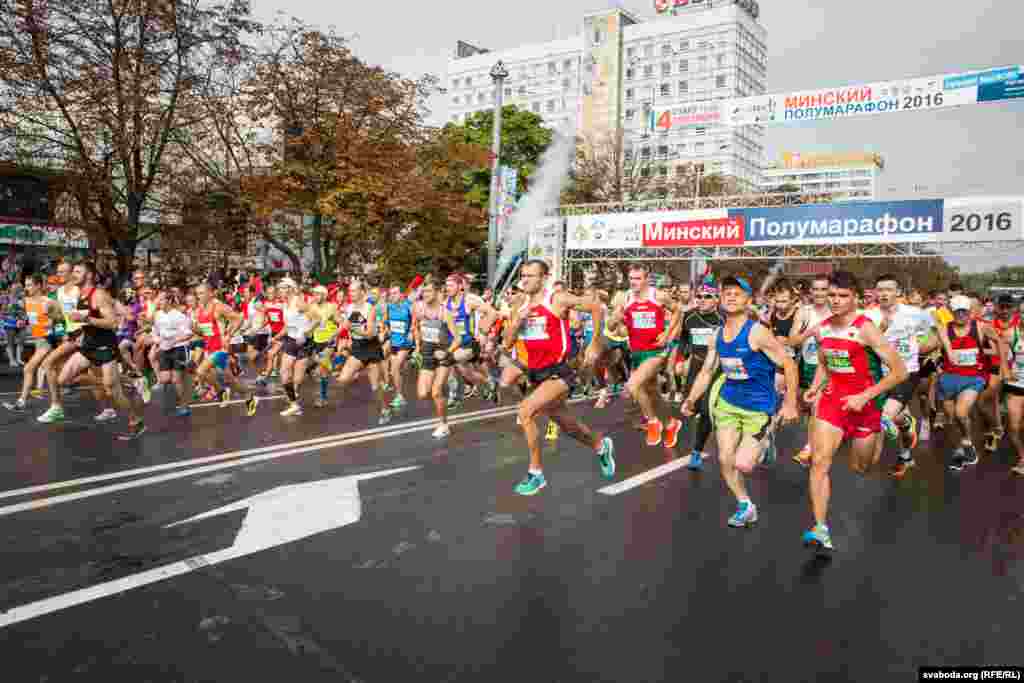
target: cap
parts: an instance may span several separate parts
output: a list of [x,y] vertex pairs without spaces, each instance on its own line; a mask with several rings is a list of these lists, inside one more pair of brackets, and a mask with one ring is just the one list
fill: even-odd
[[732,286],[737,286],[747,293],[749,296],[753,294],[752,288],[748,281],[745,278],[736,276],[728,276],[721,281],[721,289]]
[[997,298],[995,303],[1000,306],[1013,306],[1015,303],[1013,296],[1009,294],[1002,294]]
[[289,287],[297,289],[297,285],[293,279],[286,277],[278,282],[278,287]]
[[950,301],[950,310],[953,311],[963,310],[968,311],[971,309],[971,303],[968,297],[961,295],[956,295]]

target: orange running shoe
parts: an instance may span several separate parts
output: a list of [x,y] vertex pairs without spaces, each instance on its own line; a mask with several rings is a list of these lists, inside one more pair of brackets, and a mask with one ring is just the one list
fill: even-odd
[[673,417],[665,428],[664,442],[665,448],[675,448],[677,444],[678,435],[681,429],[683,423],[679,420]]
[[647,437],[646,442],[648,446],[657,446],[661,443],[663,426],[661,421],[655,418],[647,421],[646,431]]

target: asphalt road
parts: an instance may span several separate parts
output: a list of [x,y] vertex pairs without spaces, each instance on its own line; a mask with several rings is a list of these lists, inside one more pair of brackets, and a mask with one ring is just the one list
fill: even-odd
[[[0,517],[5,545],[0,571],[0,638],[4,681],[363,681],[538,681],[549,682],[914,680],[921,665],[1003,665],[1024,663],[1020,613],[1024,602],[1024,482],[1008,475],[1008,447],[960,475],[945,470],[942,440],[919,447],[917,468],[903,481],[888,480],[882,469],[863,479],[851,475],[841,457],[834,473],[832,526],[837,552],[830,563],[813,559],[799,542],[810,521],[805,472],[788,459],[802,438],[794,427],[785,432],[778,465],[755,472],[751,489],[762,520],[754,530],[730,530],[725,523],[734,508],[712,459],[701,474],[680,467],[690,436],[675,451],[645,447],[621,401],[600,412],[578,403],[576,411],[616,439],[619,469],[613,489],[600,477],[592,453],[564,437],[545,446],[547,488],[532,499],[516,496],[511,489],[526,471],[527,455],[511,409],[470,401],[454,420],[450,440],[434,442],[427,404],[415,404],[391,426],[377,428],[365,386],[323,410],[308,408],[304,417],[281,419],[282,400],[263,401],[255,418],[247,418],[241,405],[197,407],[189,420],[163,415],[158,393],[146,414],[152,431],[133,443],[112,438],[125,424],[97,426],[91,419],[98,409],[87,396],[70,399],[65,425],[37,425],[41,402],[27,415],[0,413]],[[10,376],[0,380],[0,392],[15,389]]]

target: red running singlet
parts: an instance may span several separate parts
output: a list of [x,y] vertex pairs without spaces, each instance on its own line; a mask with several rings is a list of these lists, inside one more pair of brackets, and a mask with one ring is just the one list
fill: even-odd
[[649,287],[647,296],[635,298],[632,292],[628,294],[624,312],[624,323],[628,331],[630,351],[653,351],[661,348],[655,341],[665,332],[666,309],[656,302],[657,289]]
[[521,310],[528,308],[528,313],[521,323],[519,338],[526,350],[526,363],[529,370],[533,371],[545,369],[563,363],[569,353],[569,321],[554,314],[552,305],[553,292],[547,290],[541,303],[535,304],[526,304]]

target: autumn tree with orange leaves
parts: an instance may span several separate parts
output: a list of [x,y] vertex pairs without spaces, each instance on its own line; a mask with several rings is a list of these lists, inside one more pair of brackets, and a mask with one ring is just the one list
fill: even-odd
[[69,228],[86,232],[93,247],[113,249],[121,274],[130,270],[138,243],[177,222],[181,202],[169,189],[169,178],[178,171],[168,153],[174,133],[193,125],[199,115],[192,103],[220,62],[234,60],[249,34],[257,29],[246,0],[228,0],[218,3],[195,0],[111,0],[107,2],[78,2],[71,0],[0,0],[0,148],[17,150],[17,156],[61,172],[65,182],[67,212],[55,218]]

